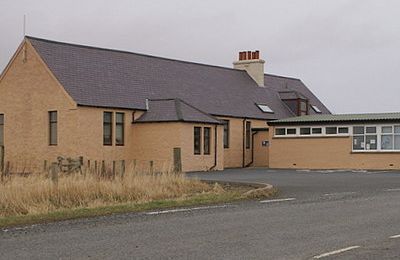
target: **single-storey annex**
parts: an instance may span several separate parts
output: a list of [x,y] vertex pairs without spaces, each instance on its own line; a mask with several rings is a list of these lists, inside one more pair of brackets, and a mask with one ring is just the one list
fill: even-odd
[[281,168],[333,169],[400,169],[400,113],[372,113],[370,114],[312,115],[289,118],[274,121],[269,123],[271,127],[270,167]]

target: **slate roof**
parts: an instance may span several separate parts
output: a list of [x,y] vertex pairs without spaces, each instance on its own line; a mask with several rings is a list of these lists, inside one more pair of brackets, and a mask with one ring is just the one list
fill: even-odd
[[149,100],[149,109],[139,118],[134,122],[191,122],[217,124],[222,124],[219,120],[212,116],[202,111],[179,99],[161,99],[157,100]]
[[[279,96],[279,91],[295,91],[307,97],[310,105],[316,105],[324,113],[331,113],[301,81],[297,79],[265,74],[265,87],[258,87],[246,72],[242,70],[169,59],[134,53],[58,42],[31,37],[27,38],[61,84],[78,105],[88,106],[145,110],[145,99],[160,99],[177,98],[203,111],[212,115],[272,120],[293,116],[293,114],[281,100]],[[268,105],[275,113],[263,113],[255,104],[258,103]],[[309,109],[310,113],[314,113],[313,109]]]
[[273,121],[268,124],[274,125],[295,124],[320,123],[336,123],[359,122],[372,122],[383,121],[387,122],[400,121],[400,113],[367,113],[363,114],[320,114],[303,116],[287,118]]
[[299,99],[306,99],[306,97],[300,93],[296,91],[279,91],[279,95],[282,100]]

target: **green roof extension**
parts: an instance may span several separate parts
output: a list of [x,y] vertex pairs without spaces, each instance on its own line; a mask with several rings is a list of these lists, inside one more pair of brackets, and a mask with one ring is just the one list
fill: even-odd
[[269,121],[270,125],[297,124],[318,123],[333,123],[335,122],[340,123],[363,122],[367,122],[390,121],[400,121],[400,111],[395,113],[376,113],[354,114],[327,114],[309,115],[294,117],[286,118],[277,120]]

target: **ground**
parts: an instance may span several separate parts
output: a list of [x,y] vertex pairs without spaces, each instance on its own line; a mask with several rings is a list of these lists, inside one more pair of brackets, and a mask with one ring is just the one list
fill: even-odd
[[[247,201],[207,208],[203,207],[188,210],[135,213],[61,222],[0,231],[0,258],[9,259],[99,258],[198,259],[310,259],[320,256],[324,259],[398,259],[400,255],[400,238],[389,238],[400,234],[400,172],[341,172],[252,169],[236,169],[215,173],[192,173],[191,177],[197,176],[204,179],[214,179],[253,182],[265,182],[273,184],[280,190],[278,201]],[[345,248],[354,248],[351,250],[323,258],[325,254]]]

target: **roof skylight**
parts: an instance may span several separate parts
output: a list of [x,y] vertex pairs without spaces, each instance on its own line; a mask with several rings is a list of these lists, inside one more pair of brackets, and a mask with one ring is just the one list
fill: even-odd
[[257,105],[259,109],[265,113],[274,113],[274,112],[268,105],[260,104],[255,104]]
[[323,113],[321,111],[317,106],[313,105],[312,106],[313,110],[317,113]]

